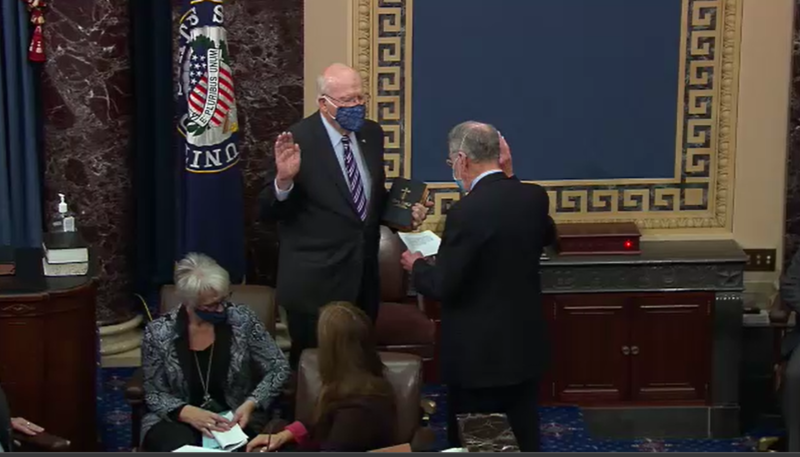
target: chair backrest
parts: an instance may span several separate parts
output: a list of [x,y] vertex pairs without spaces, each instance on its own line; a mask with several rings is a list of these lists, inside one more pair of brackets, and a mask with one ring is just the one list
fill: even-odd
[[[269,333],[275,338],[276,326],[276,321],[275,296],[274,291],[271,287],[260,285],[231,285],[230,289],[232,294],[230,301],[234,303],[239,303],[247,305],[259,317]],[[176,293],[175,285],[166,285],[161,288],[160,297],[160,314],[168,313],[180,304],[180,300]]]
[[386,226],[381,226],[381,235],[379,247],[379,269],[381,293],[381,302],[400,302],[404,300],[408,293],[408,287],[407,276],[401,265],[401,254],[406,249],[398,235]]
[[[410,442],[420,422],[421,378],[422,361],[420,357],[408,354],[380,352],[380,356],[386,368],[386,377],[394,389],[396,400],[398,429],[396,439],[398,443]],[[297,393],[295,409],[295,418],[301,422],[308,423],[313,420],[314,409],[320,392],[321,382],[319,375],[317,353],[316,349],[308,349],[303,352],[299,363]]]

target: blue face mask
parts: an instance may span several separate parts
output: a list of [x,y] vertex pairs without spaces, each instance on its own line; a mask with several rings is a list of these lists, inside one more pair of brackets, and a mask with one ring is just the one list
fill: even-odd
[[463,180],[456,177],[456,165],[458,161],[460,158],[460,156],[453,162],[452,167],[452,173],[453,179],[458,187],[461,194],[465,194],[466,190],[464,185]]
[[227,323],[227,314],[224,310],[222,311],[206,311],[195,309],[195,313],[197,317],[206,322],[213,325],[222,324]]
[[348,107],[337,107],[337,111],[334,118],[339,125],[344,129],[351,132],[358,132],[364,125],[366,110],[365,105],[359,105]]
[[455,173],[455,169],[453,169],[453,179],[458,187],[460,192],[460,193],[464,194],[466,191],[462,180],[457,178],[456,177]]

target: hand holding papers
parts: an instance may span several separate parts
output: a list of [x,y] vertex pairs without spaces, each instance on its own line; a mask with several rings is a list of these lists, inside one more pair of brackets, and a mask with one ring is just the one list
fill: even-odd
[[425,231],[418,233],[398,233],[398,235],[409,251],[413,253],[418,252],[420,253],[425,257],[437,255],[441,243],[441,239],[434,233],[430,231]]
[[[223,451],[233,451],[247,444],[248,438],[241,428],[238,424],[233,424],[229,430],[224,432],[212,431],[213,439],[203,436],[203,448],[207,449],[219,449]],[[232,420],[234,416],[230,411],[224,414],[220,414],[227,420]]]

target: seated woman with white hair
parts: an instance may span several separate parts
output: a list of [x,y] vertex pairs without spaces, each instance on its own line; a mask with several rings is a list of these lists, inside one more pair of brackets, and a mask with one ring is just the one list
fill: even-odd
[[[192,253],[177,263],[174,275],[175,288],[182,303],[172,312],[149,323],[145,330],[142,345],[142,359],[146,413],[143,418],[141,431],[143,451],[169,452],[186,445],[201,445],[203,436],[211,437],[211,431],[224,431],[237,422],[250,437],[257,435],[270,418],[267,411],[289,377],[290,371],[288,362],[255,313],[246,306],[228,302],[230,284],[228,272],[207,255]],[[228,422],[220,413],[234,411],[234,419]]]

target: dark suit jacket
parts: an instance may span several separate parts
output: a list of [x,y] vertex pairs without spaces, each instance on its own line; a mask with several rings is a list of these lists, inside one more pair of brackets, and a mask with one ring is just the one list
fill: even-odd
[[441,353],[443,381],[467,388],[497,387],[515,384],[533,379],[541,374],[548,357],[549,349],[541,301],[539,262],[543,247],[554,240],[554,226],[548,214],[549,200],[545,190],[537,185],[521,183],[518,179],[497,172],[481,179],[472,191],[448,211],[441,247],[434,267],[422,259],[413,265],[413,277],[416,290],[426,296],[439,300],[442,306],[441,331]]
[[[782,301],[790,310],[795,312],[800,316],[800,250],[798,250],[793,257],[789,266],[783,273],[780,280],[780,296]],[[781,349],[782,356],[786,358],[790,357],[792,353],[800,344],[800,328],[796,327],[784,336]]]
[[301,150],[301,168],[294,180],[294,187],[287,200],[281,203],[276,199],[274,183],[275,171],[268,173],[266,186],[260,195],[261,219],[278,222],[280,246],[276,299],[278,304],[292,311],[312,313],[331,301],[346,301],[359,304],[368,311],[377,309],[379,299],[378,250],[380,237],[379,226],[386,195],[383,159],[383,131],[377,123],[368,120],[357,136],[359,146],[372,180],[372,184],[366,221],[361,220],[352,201],[351,194],[319,112],[289,128]]

